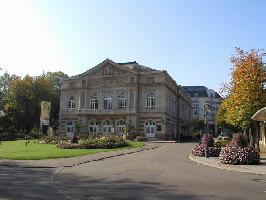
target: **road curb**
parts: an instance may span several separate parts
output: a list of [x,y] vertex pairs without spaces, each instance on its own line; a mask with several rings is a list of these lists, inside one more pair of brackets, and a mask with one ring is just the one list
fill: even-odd
[[[208,158],[206,158],[194,156],[191,153],[189,156],[189,159],[195,162],[203,165],[220,169],[229,171],[233,171],[237,172],[254,174],[259,175],[266,175],[266,166],[258,165],[232,165],[219,163],[219,161],[217,160],[211,162],[207,160],[205,161],[203,160]],[[255,171],[257,167],[257,169],[262,168],[263,166],[263,171]]]

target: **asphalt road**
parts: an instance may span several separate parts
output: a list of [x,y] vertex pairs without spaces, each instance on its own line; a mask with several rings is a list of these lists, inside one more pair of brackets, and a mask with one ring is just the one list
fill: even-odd
[[240,200],[244,199],[253,200],[266,200],[266,176],[227,171],[201,165],[189,160],[188,156],[192,148],[196,144],[166,144],[161,147],[153,150],[144,151],[137,153],[110,158],[100,161],[87,163],[73,167],[57,169],[28,169],[0,167],[0,199],[6,199],[10,200],[17,199],[79,199],[95,200],[112,199],[117,200],[124,199],[133,200],[182,199],[190,199],[194,200],[203,199],[229,199]]

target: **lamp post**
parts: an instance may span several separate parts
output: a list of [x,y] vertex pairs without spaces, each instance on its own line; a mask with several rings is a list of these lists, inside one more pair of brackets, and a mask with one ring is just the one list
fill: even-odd
[[208,158],[209,156],[209,146],[208,141],[209,143],[208,123],[208,117],[210,109],[210,105],[206,102],[204,106],[203,105],[204,117],[205,122],[204,120],[205,128],[204,127],[205,131],[205,136],[204,134],[205,138],[204,137],[205,144],[205,157]]

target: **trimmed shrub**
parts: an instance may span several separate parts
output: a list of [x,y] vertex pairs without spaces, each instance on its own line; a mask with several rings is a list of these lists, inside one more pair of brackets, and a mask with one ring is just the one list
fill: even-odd
[[238,133],[236,134],[234,134],[232,140],[230,144],[230,146],[237,147],[247,147],[248,143],[246,136],[242,134]]
[[214,142],[213,135],[211,134],[203,134],[203,136],[201,138],[201,144],[206,145],[204,146],[208,145],[210,147],[214,146]]
[[[206,145],[204,144],[198,144],[192,151],[192,155],[195,156],[199,156],[204,157],[205,155]],[[214,144],[213,146],[209,146],[208,148],[209,152],[209,156],[212,157],[219,157],[220,152],[221,150],[221,146],[219,145]]]
[[137,136],[135,139],[135,141],[143,142],[144,141],[148,141],[146,140],[148,139],[143,136]]
[[260,157],[258,151],[251,147],[241,147],[227,146],[221,149],[219,160],[220,158],[221,163],[226,164],[242,165],[255,164],[259,164],[260,162]]
[[221,146],[214,143],[213,135],[211,134],[203,134],[200,144],[196,145],[196,146],[192,151],[192,155],[197,156],[205,157],[205,152],[206,148],[208,148],[209,156],[212,157],[219,157],[220,152],[221,150]]
[[126,141],[119,137],[103,137],[101,138],[93,138],[82,141],[80,144],[76,144],[70,143],[63,141],[59,142],[57,145],[58,148],[69,149],[108,149],[117,148],[126,147],[129,145]]
[[4,132],[0,133],[0,141],[9,141],[16,140],[18,138],[18,134],[14,133],[13,133]]

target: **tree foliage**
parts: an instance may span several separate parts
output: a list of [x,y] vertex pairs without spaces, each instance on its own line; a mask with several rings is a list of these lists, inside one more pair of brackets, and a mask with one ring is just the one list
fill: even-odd
[[10,74],[6,72],[1,76],[0,77],[0,110],[4,108],[3,107],[5,101],[5,97],[8,90],[12,82],[13,81],[17,79],[19,77],[13,74],[11,76]]
[[266,71],[265,66],[262,61],[263,54],[262,50],[251,50],[246,52],[240,49],[241,48],[236,48],[236,54],[232,56],[230,60],[233,65],[231,76],[231,81],[223,86],[222,91],[227,93],[227,97],[225,99],[222,103],[218,111],[217,118],[218,124],[222,125],[227,124],[234,126],[243,130],[248,130],[251,126],[251,118],[254,113],[261,108],[266,106],[266,92],[265,88],[266,78]]
[[28,133],[34,128],[38,129],[39,125],[40,113],[41,109],[40,105],[41,101],[51,101],[51,112],[50,117],[51,125],[57,125],[59,111],[60,101],[60,78],[67,76],[62,72],[49,72],[40,76],[35,77],[27,76],[23,78],[17,78],[12,81],[5,95],[5,102],[4,107],[6,115],[5,117],[9,123],[9,127],[12,127],[12,130],[17,132]]

